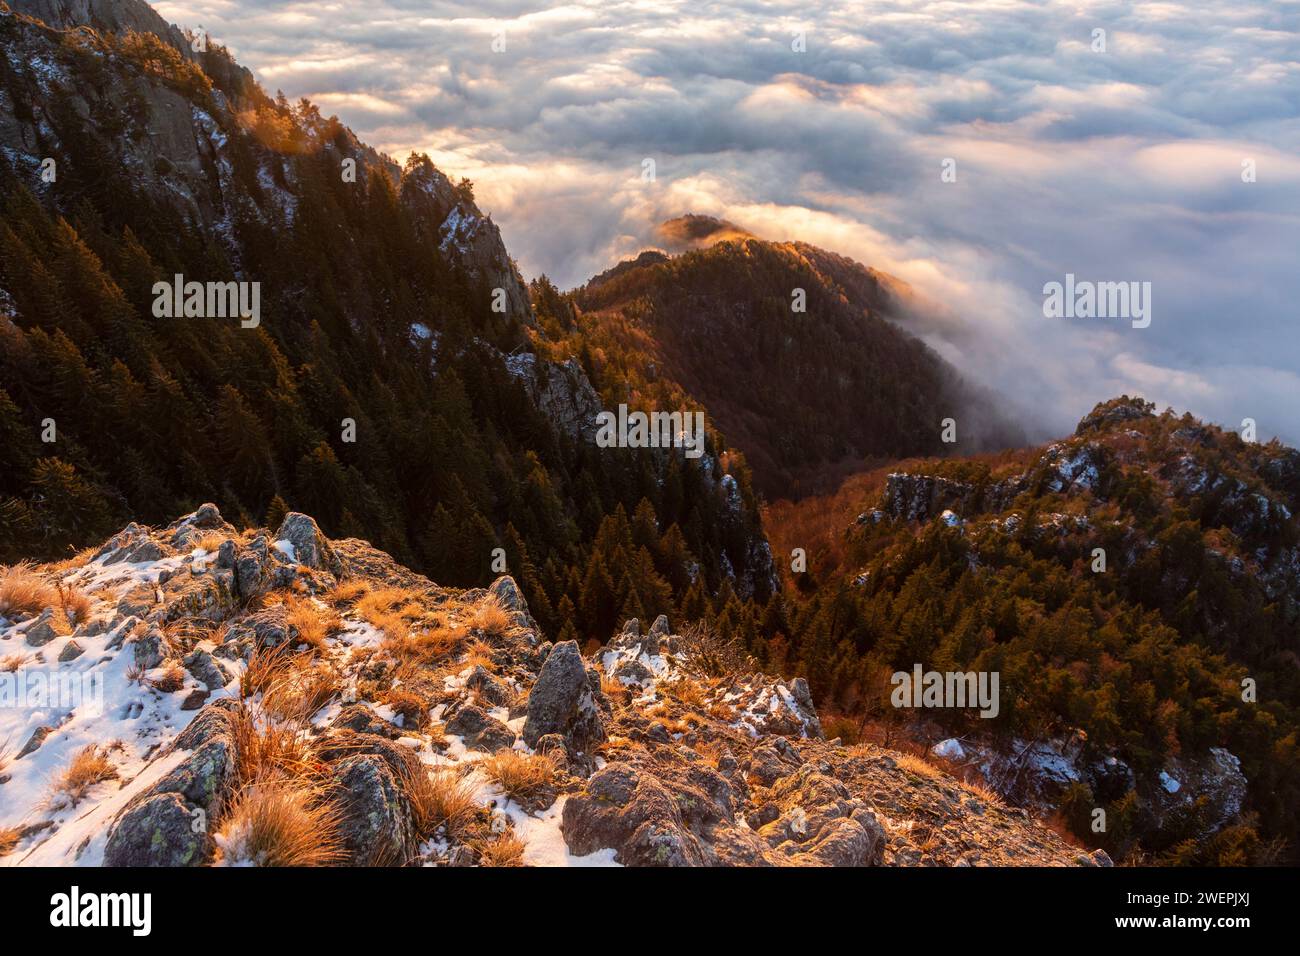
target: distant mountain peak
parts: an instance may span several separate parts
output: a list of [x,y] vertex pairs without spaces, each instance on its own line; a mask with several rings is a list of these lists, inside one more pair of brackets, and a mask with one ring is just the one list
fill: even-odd
[[654,231],[655,239],[668,251],[674,253],[707,247],[719,242],[738,239],[753,239],[758,237],[728,221],[711,216],[696,214],[687,214],[664,221]]

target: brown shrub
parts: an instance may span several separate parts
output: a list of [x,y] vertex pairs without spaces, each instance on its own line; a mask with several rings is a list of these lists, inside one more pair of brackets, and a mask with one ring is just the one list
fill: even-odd
[[59,596],[57,590],[34,571],[34,566],[27,561],[0,568],[0,615],[12,619],[19,615],[37,614],[46,608],[57,605]]

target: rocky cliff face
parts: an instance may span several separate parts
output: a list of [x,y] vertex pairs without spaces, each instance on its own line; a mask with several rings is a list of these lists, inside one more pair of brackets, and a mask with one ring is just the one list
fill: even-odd
[[[236,530],[209,504],[161,529],[132,524],[84,559],[30,571],[54,602],[49,608],[6,606],[0,632],[8,689],[97,679],[102,695],[74,701],[53,698],[0,712],[0,738],[21,739],[20,753],[0,770],[0,863],[189,866],[219,863],[756,865],[1093,864],[1107,860],[1071,848],[1026,815],[896,752],[824,740],[808,686],[748,671],[742,654],[697,631],[677,635],[662,616],[648,627],[632,620],[591,658],[539,632],[515,583],[505,576],[483,591],[441,589],[360,540],[327,540],[309,517],[291,513],[278,529]],[[268,806],[312,825],[314,837],[290,850],[264,837]],[[86,752],[99,760],[94,775],[73,786],[61,771]]]

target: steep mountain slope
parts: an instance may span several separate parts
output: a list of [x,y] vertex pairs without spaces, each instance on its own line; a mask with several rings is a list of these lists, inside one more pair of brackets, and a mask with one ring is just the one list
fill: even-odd
[[[626,372],[640,380],[672,379],[704,406],[730,442],[745,452],[759,489],[771,497],[796,495],[823,487],[834,466],[861,468],[864,461],[1009,446],[1023,442],[1022,431],[1002,418],[990,398],[969,385],[931,350],[883,317],[898,309],[899,282],[846,258],[800,242],[764,242],[716,220],[695,216],[667,223],[660,230],[668,246],[688,249],[674,258],[652,251],[599,275],[575,293],[584,331],[595,345],[614,350],[643,350],[646,356]],[[944,443],[943,419],[956,420],[956,444]]]
[[[767,598],[774,577],[748,479],[714,441],[700,460],[653,449],[597,449],[576,425],[598,411],[594,388],[570,356],[551,349],[556,365],[539,358],[530,299],[494,225],[475,205],[469,183],[452,183],[422,155],[399,167],[311,105],[269,98],[216,44],[198,53],[141,2],[47,2],[0,8],[0,561],[64,555],[128,520],[159,521],[208,499],[246,523],[309,508],[330,532],[362,535],[445,584],[487,583],[504,556],[547,625],[571,625],[570,636],[599,639],[621,614],[672,612],[691,587]],[[155,283],[241,283],[260,303],[257,319],[159,315]],[[56,15],[57,28],[18,11]]]
[[[1079,835],[1121,855],[1140,847],[1171,861],[1238,862],[1295,853],[1300,769],[1300,603],[1300,452],[1274,443],[1260,444],[1126,396],[1098,406],[1070,438],[1047,447],[980,459],[906,463],[863,483],[877,489],[836,550],[843,564],[822,565],[800,612],[794,656],[820,699],[869,718],[910,721],[917,737],[930,742],[961,735],[962,745],[953,749],[1014,801],[1061,808]],[[920,663],[927,669],[999,672],[1002,710],[993,721],[956,708],[900,713],[891,708],[880,676]],[[787,543],[791,527],[813,528],[795,510],[775,516],[774,540]],[[1092,810],[1106,809],[1112,825],[1103,835],[1092,833]]]
[[0,865],[398,865],[1107,865],[1107,856],[1074,849],[1023,812],[895,752],[825,741],[806,685],[756,674],[738,649],[697,632],[675,635],[662,617],[648,629],[632,620],[589,660],[571,643],[545,640],[512,578],[500,577],[486,590],[441,589],[360,540],[326,540],[310,517],[290,513],[278,530],[235,530],[210,503],[160,529],[129,525],[85,560],[26,573],[46,594],[0,619],[0,640],[23,659],[0,675],[26,694],[29,676],[59,676],[46,685],[96,689],[77,701],[54,700],[42,711],[0,708],[0,737],[24,741],[19,753],[0,766]]

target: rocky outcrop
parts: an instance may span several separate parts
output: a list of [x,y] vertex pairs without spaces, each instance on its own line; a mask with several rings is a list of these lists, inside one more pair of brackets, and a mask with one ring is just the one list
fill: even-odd
[[606,735],[597,698],[599,694],[599,678],[588,671],[575,641],[566,641],[555,646],[547,657],[528,698],[527,719],[523,729],[523,739],[532,747],[544,736],[554,733],[564,737],[572,751],[585,752],[604,740]]
[[[92,590],[92,621],[111,613],[115,620],[85,629],[86,657],[125,654],[146,679],[134,684],[120,667],[107,695],[118,709],[101,719],[116,743],[122,787],[91,792],[71,814],[95,814],[105,834],[101,862],[113,866],[186,866],[264,861],[266,830],[254,839],[242,797],[256,793],[299,794],[276,812],[315,805],[327,842],[321,859],[358,866],[521,862],[500,854],[523,852],[522,862],[592,862],[661,866],[852,866],[970,862],[1083,863],[1049,831],[934,772],[935,792],[916,799],[913,783],[885,750],[826,742],[807,683],[754,673],[745,658],[709,646],[707,636],[676,634],[664,615],[647,627],[632,619],[589,659],[572,640],[552,645],[539,637],[524,594],[510,577],[470,592],[440,588],[357,539],[329,541],[306,515],[292,515],[278,532],[229,529],[214,510],[199,509],[208,531],[223,539],[203,577],[251,549],[253,539],[270,541],[254,606],[194,601],[190,564],[209,555],[187,531],[195,516],[163,529],[138,528],[73,573]],[[61,862],[95,850],[69,843],[68,818],[47,807],[32,812],[56,815],[21,830],[24,859]],[[397,641],[375,628],[360,594],[399,590],[408,629]],[[296,616],[309,606],[338,617],[313,645],[298,641],[283,599],[297,594]],[[58,761],[85,730],[72,735],[46,725],[25,750],[63,748],[44,762]],[[159,543],[165,555],[152,561],[108,563],[116,552],[148,541]],[[121,615],[117,607],[138,586],[157,591],[141,617]],[[237,690],[255,653],[259,668],[283,666],[270,680]],[[921,819],[944,823],[951,841],[913,831]],[[163,666],[182,672],[181,686],[149,679]],[[293,696],[319,680],[320,696],[307,705]],[[30,777],[26,758],[6,769]],[[131,720],[133,735],[120,734],[117,720]],[[446,798],[456,786],[469,804]]]
[[537,408],[563,433],[577,439],[591,440],[596,432],[596,418],[602,409],[599,398],[578,361],[572,357],[564,363],[546,362],[532,353],[525,352],[506,357],[506,367],[524,386]]

